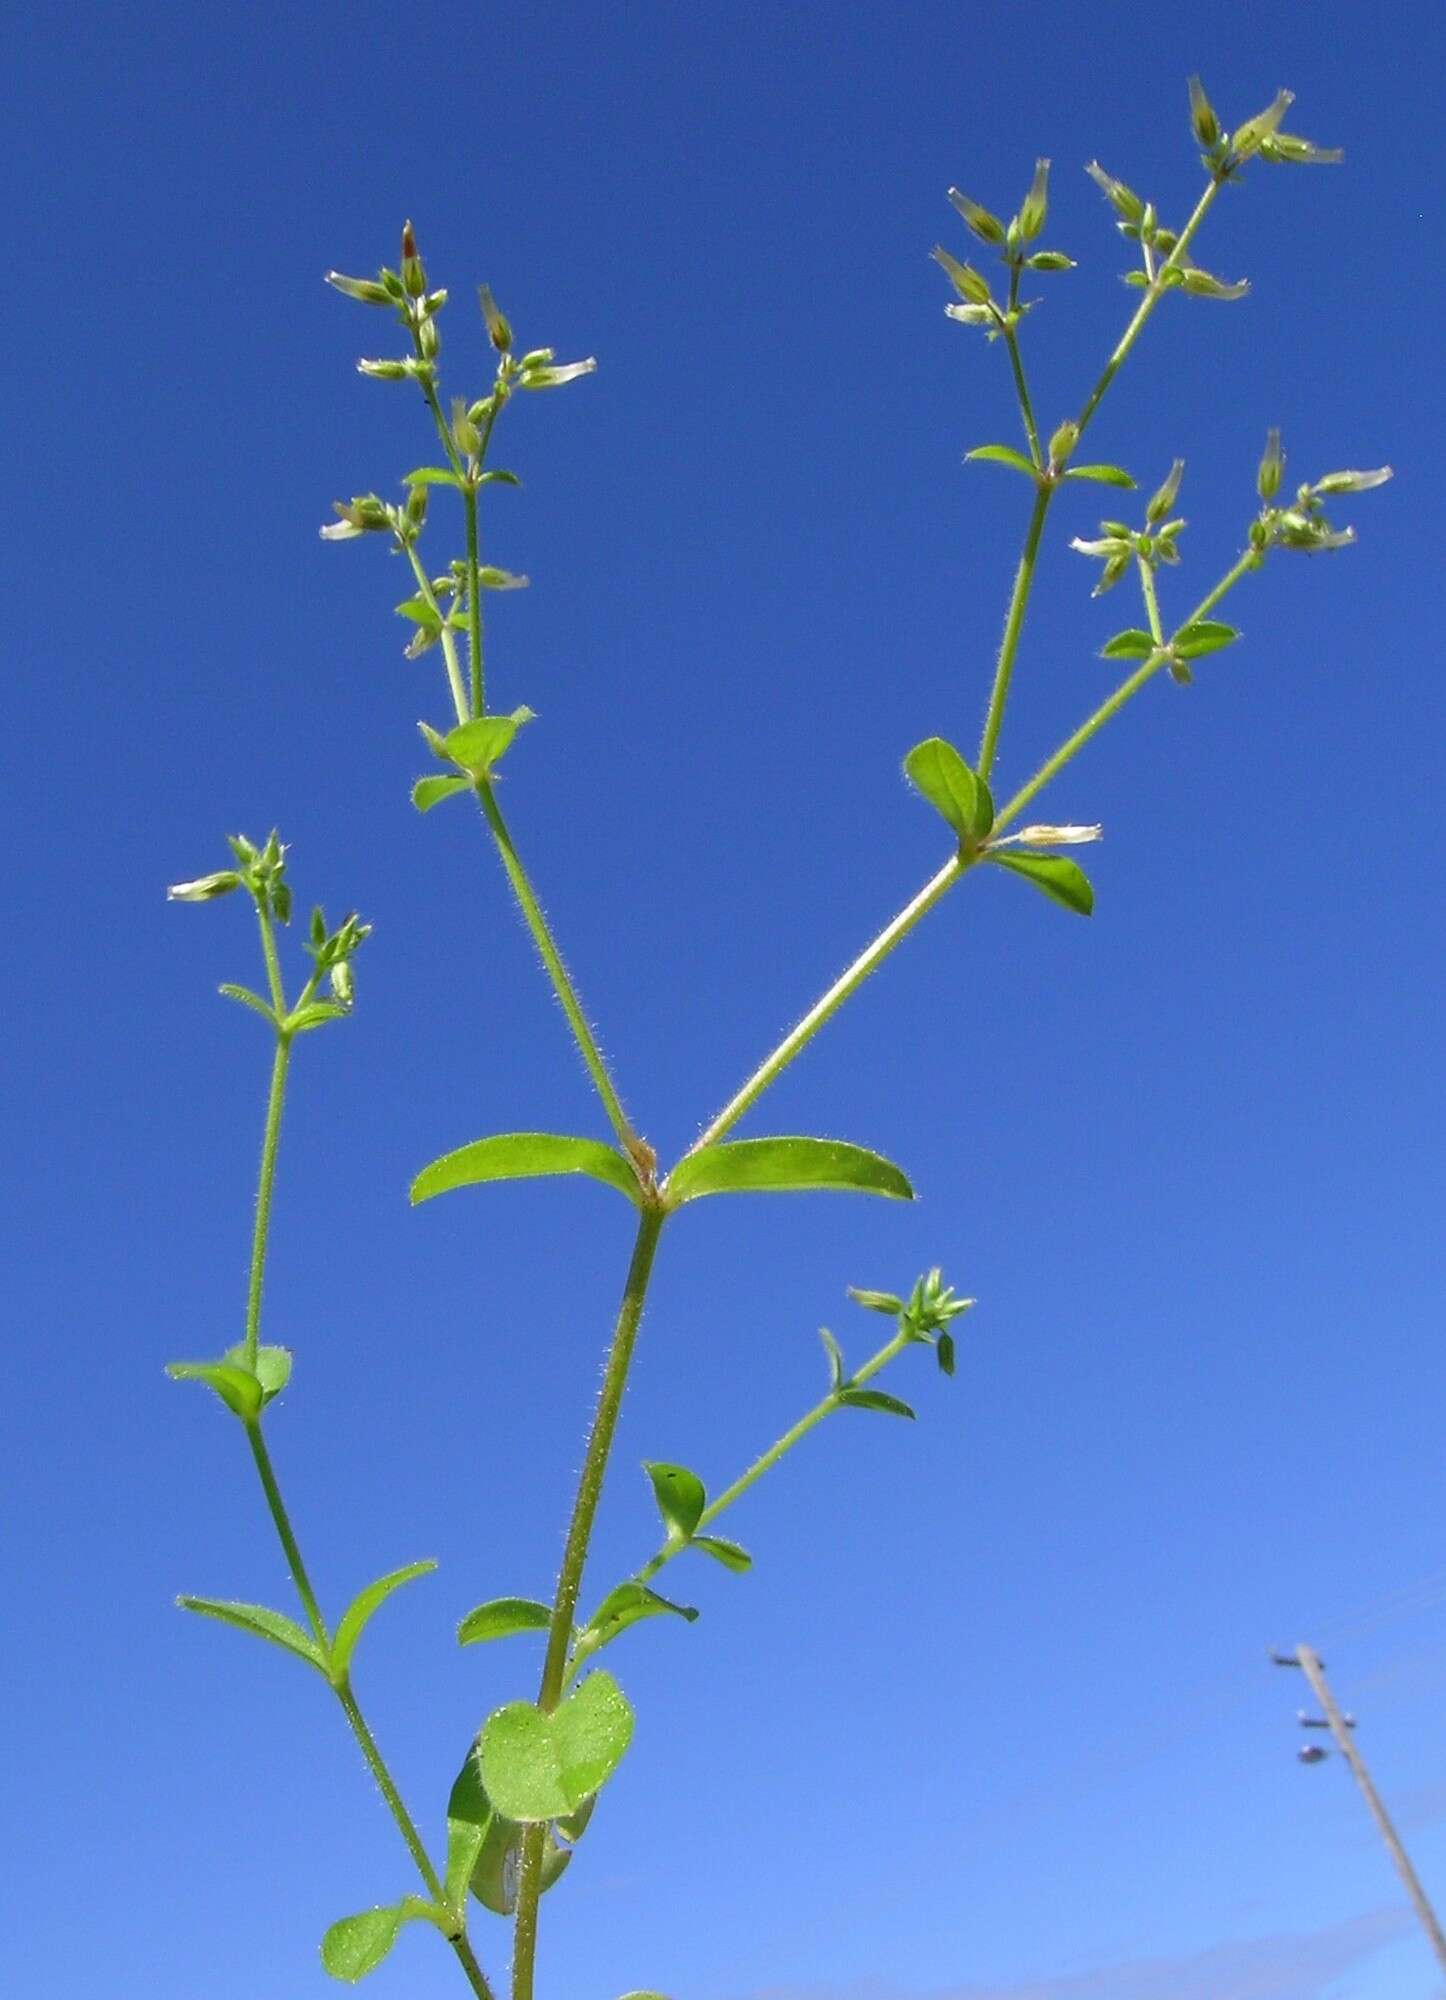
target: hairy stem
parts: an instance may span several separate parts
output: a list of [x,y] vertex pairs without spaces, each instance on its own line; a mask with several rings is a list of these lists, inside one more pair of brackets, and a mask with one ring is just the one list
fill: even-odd
[[264,1282],[277,1160],[291,1049],[290,1036],[278,1033],[274,1053],[268,1097],[257,1191],[248,1287],[244,1343],[244,1364],[254,1371],[258,1353]]
[[1010,598],[978,756],[979,775],[987,781],[991,771],[1033,582],[1039,547],[1050,502],[1056,489],[1053,480],[1042,480],[1037,486],[1026,537]]
[[1045,462],[1032,406],[1017,335],[1013,329],[1007,329],[1005,335],[1020,411],[1033,462],[1037,470],[1044,471]]
[[[587,1554],[666,1211],[657,1205],[643,1209],[586,1449],[566,1540],[550,1624],[537,1706],[547,1714],[556,1709],[564,1687],[568,1655]],[[545,1822],[529,1828],[524,1838],[515,1923],[512,1981],[513,2000],[532,2000]]]
[[463,493],[466,526],[471,707],[472,715],[480,717],[485,713],[481,595],[479,574],[480,556],[478,490],[469,479]]
[[284,1552],[289,1572],[314,1636],[324,1652],[330,1653],[330,1638],[280,1491],[258,1420],[251,1420],[244,1426],[270,1513]]

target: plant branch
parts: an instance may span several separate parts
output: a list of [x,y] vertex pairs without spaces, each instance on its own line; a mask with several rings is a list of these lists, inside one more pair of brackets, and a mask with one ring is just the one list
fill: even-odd
[[1011,594],[982,736],[978,759],[979,774],[987,782],[992,766],[1031,591],[1040,543],[1050,502],[1056,489],[1054,481],[1042,479],[1037,486],[1026,537]]
[[1044,471],[1045,461],[1032,406],[1017,335],[1013,328],[1005,328],[1005,338],[1022,419],[1033,462],[1037,470]]
[[[269,1088],[256,1201],[248,1290],[244,1343],[244,1364],[254,1371],[259,1345],[265,1267],[267,1257],[275,1176],[291,1048],[290,1037],[278,1031]],[[285,1004],[281,1001],[276,1010],[281,1014]]]

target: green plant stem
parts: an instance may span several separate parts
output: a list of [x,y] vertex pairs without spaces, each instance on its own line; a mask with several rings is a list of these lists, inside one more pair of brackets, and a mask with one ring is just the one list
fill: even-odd
[[[666,1211],[657,1205],[642,1211],[597,1405],[590,1430],[567,1536],[550,1622],[537,1706],[546,1714],[556,1709],[564,1687],[568,1656],[587,1553]],[[516,1908],[512,1978],[512,2000],[532,2000],[541,1881],[546,1824],[530,1825],[524,1837]]]
[[978,773],[987,782],[993,762],[1033,582],[1038,552],[1051,499],[1056,489],[1053,480],[1041,479],[1037,486],[1025,542],[1013,584],[978,755]]
[[358,1703],[348,1680],[343,1680],[335,1691],[370,1771],[401,1833],[430,1897],[439,1906],[445,1904],[445,1891]]
[[636,1137],[533,887],[519,857],[490,781],[483,777],[476,782],[476,793],[522,914],[566,1018],[583,1061],[607,1115],[630,1157]]
[[1146,556],[1137,556],[1137,565],[1143,600],[1150,632],[1157,648],[1163,648],[1166,643],[1161,620],[1153,568]]
[[286,1509],[284,1504],[258,1419],[245,1424],[248,1440],[270,1513],[283,1549],[290,1574],[313,1634],[324,1653],[330,1654],[330,1638]]
[[1212,177],[1196,204],[1174,247],[1155,273],[1125,331],[1112,353],[1076,421],[1079,434],[1083,435],[1104,396],[1134,346],[1165,290],[1164,275],[1185,262],[1188,248],[1204,221],[1224,182]]
[[962,854],[954,855],[839,976],[769,1056],[764,1060],[689,1148],[691,1154],[722,1139],[825,1024],[954,885],[969,864]]
[[470,479],[463,491],[467,549],[471,713],[478,718],[485,713],[485,699],[480,576],[480,555],[478,489]]
[[1019,406],[1032,459],[1037,469],[1043,472],[1045,462],[1030,397],[1017,335],[1013,329],[1007,329],[1005,335]]
[[466,688],[451,628],[425,568],[412,542],[402,540],[400,544],[409,561],[421,596],[442,624],[441,644],[448,681],[458,725],[470,719]]
[[[264,1282],[276,1168],[291,1049],[290,1036],[278,1032],[271,1073],[257,1191],[247,1301],[244,1346],[244,1364],[254,1371],[257,1362]],[[278,1005],[278,1015],[284,1006]]]
[[[785,1456],[811,1430],[840,1407],[840,1390],[863,1384],[876,1375],[910,1344],[919,1344],[909,1334],[900,1331],[835,1389],[831,1390],[707,1506],[697,1521],[694,1533],[703,1532]],[[644,1585],[689,1544],[684,1540],[670,1540],[637,1572],[635,1580]]]
[[[998,813],[993,826],[996,834],[1017,817],[1022,810],[1168,662],[1168,651],[1158,647],[1067,739]],[[1243,577],[1259,567],[1262,555],[1249,548],[1182,622],[1182,627],[1204,617]]]

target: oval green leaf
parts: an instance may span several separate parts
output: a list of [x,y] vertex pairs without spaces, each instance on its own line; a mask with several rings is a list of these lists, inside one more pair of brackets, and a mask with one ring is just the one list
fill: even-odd
[[410,1197],[414,1205],[454,1189],[487,1182],[536,1177],[583,1174],[614,1187],[638,1204],[642,1192],[634,1169],[621,1153],[599,1140],[541,1133],[515,1133],[484,1138],[439,1158],[423,1170],[413,1182]]
[[480,1738],[481,1781],[495,1811],[522,1824],[565,1817],[601,1788],[623,1757],[632,1736],[634,1719],[630,1705],[611,1676],[602,1671],[592,1674],[549,1716],[527,1702],[508,1703],[489,1718]]
[[488,1601],[476,1607],[461,1620],[458,1627],[458,1643],[462,1645],[489,1642],[523,1632],[547,1629],[551,1616],[549,1606],[537,1601],[513,1597]]
[[166,1365],[166,1373],[177,1381],[199,1381],[211,1388],[225,1406],[244,1421],[250,1422],[259,1414],[263,1399],[261,1382],[251,1370],[233,1360],[219,1362],[174,1362]]
[[677,1615],[692,1623],[700,1616],[696,1608],[678,1604],[638,1581],[629,1579],[607,1595],[589,1620],[579,1637],[576,1658],[578,1664],[610,1643],[625,1630],[640,1621],[662,1615]]
[[893,1415],[912,1420],[916,1417],[914,1410],[903,1401],[884,1392],[865,1388],[849,1388],[841,1392],[838,1401],[843,1406]]
[[1090,915],[1094,905],[1093,891],[1088,879],[1075,862],[1059,856],[994,851],[986,859],[1024,877],[1052,900],[1074,913]]
[[1129,628],[1112,636],[1101,650],[1101,657],[1113,660],[1143,659],[1156,649],[1154,640],[1150,632],[1137,628]]
[[441,739],[441,754],[474,776],[486,776],[510,746],[520,726],[534,718],[534,712],[524,706],[507,715],[482,716],[458,725]]
[[734,1192],[845,1190],[911,1201],[914,1192],[902,1172],[882,1156],[847,1142],[799,1136],[782,1136],[718,1143],[685,1156],[667,1180],[666,1195],[671,1208],[705,1195]]
[[429,466],[417,468],[405,476],[404,484],[416,486],[448,486],[459,489],[462,483],[457,474],[448,468]]
[[438,1567],[435,1559],[423,1559],[384,1575],[359,1593],[342,1617],[332,1644],[331,1663],[333,1676],[339,1680],[345,1676],[362,1631],[381,1604],[397,1589],[409,1581],[433,1571]]
[[671,1539],[686,1541],[691,1537],[706,1506],[706,1492],[701,1480],[685,1466],[661,1462],[645,1462],[644,1468],[652,1484],[655,1498],[666,1529]]
[[325,1970],[333,1977],[346,1983],[356,1983],[382,1963],[392,1948],[403,1923],[433,1914],[431,1907],[415,1897],[409,1897],[394,1905],[378,1907],[338,1921],[329,1928],[322,1942],[321,1955]]
[[971,449],[965,455],[966,462],[978,461],[999,463],[1024,474],[1033,481],[1038,479],[1038,471],[1029,459],[1013,448],[999,444],[988,444]]
[[953,745],[936,736],[917,744],[904,759],[905,774],[928,802],[932,804],[963,841],[982,839],[990,830],[993,820],[993,804],[987,785],[977,776]]
[[1237,629],[1223,622],[1211,620],[1201,620],[1184,626],[1176,635],[1171,649],[1179,659],[1192,660],[1224,648],[1242,637]]
[[694,1549],[705,1552],[733,1573],[743,1574],[752,1568],[752,1557],[742,1546],[726,1538],[694,1535],[689,1545]]
[[1064,475],[1066,479],[1081,480],[1133,490],[1136,483],[1130,474],[1121,467],[1105,464],[1088,464],[1068,467]]
[[[257,1350],[254,1374],[260,1385],[262,1406],[266,1406],[287,1385],[292,1371],[293,1359],[291,1350],[276,1345],[260,1345]],[[238,1343],[227,1351],[224,1358],[227,1363],[244,1367],[244,1344]]]
[[181,1607],[248,1632],[293,1653],[326,1675],[327,1664],[323,1651],[314,1638],[292,1619],[267,1607],[241,1602],[211,1600],[187,1595],[176,1600]]
[[277,1015],[269,1004],[252,990],[232,983],[222,983],[218,989],[220,994],[248,1007],[262,1016],[274,1029],[277,1025]]
[[426,776],[417,780],[411,790],[412,803],[419,812],[425,813],[444,800],[459,793],[470,789],[470,781],[466,776]]

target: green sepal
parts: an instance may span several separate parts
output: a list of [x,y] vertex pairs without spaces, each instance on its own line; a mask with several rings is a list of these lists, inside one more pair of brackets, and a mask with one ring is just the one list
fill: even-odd
[[[293,1357],[291,1350],[276,1345],[258,1345],[253,1373],[261,1388],[261,1408],[265,1407],[286,1387],[292,1373]],[[238,1343],[226,1351],[223,1358],[225,1362],[244,1369],[244,1343]]]
[[1066,479],[1100,483],[1126,489],[1133,489],[1137,483],[1124,468],[1107,464],[1070,465],[1063,474]]
[[691,1538],[689,1547],[705,1553],[735,1574],[745,1573],[752,1568],[753,1557],[742,1546],[730,1539],[708,1535],[696,1535]]
[[942,737],[932,737],[916,745],[904,759],[904,772],[923,797],[937,810],[962,841],[977,841],[987,837],[993,822],[993,802],[987,785],[971,768],[956,749]]
[[874,1194],[902,1200],[913,1200],[913,1190],[902,1172],[882,1156],[846,1142],[807,1137],[781,1136],[718,1143],[686,1155],[668,1178],[665,1195],[671,1208],[705,1195],[733,1192],[807,1191],[833,1189]]
[[246,1603],[214,1600],[187,1595],[177,1598],[180,1607],[248,1632],[295,1654],[324,1675],[328,1674],[327,1660],[319,1643],[294,1620],[267,1607]]
[[1060,856],[994,850],[986,856],[988,860],[1024,877],[1051,899],[1066,909],[1081,915],[1091,915],[1094,905],[1093,890],[1082,869],[1073,861]]
[[513,1597],[487,1601],[471,1610],[460,1622],[457,1631],[458,1643],[463,1646],[492,1641],[524,1632],[548,1629],[551,1617],[550,1607],[538,1601]]
[[1101,650],[1101,657],[1110,660],[1143,660],[1156,650],[1156,642],[1149,632],[1139,628],[1128,628],[1112,636]]
[[489,1136],[447,1154],[427,1165],[411,1184],[410,1199],[414,1205],[461,1187],[509,1179],[583,1174],[616,1188],[635,1203],[640,1203],[641,1187],[632,1165],[620,1152],[603,1142],[585,1138],[532,1132]]
[[471,779],[464,776],[443,776],[424,776],[415,782],[411,794],[412,803],[419,812],[425,813],[442,801],[457,794],[471,789]]
[[1238,629],[1220,621],[1200,620],[1184,626],[1175,636],[1170,650],[1176,657],[1185,660],[1193,660],[1222,649],[1242,637]]
[[865,1388],[848,1387],[839,1392],[838,1401],[843,1406],[893,1415],[913,1420],[915,1416],[914,1410],[900,1399],[881,1391]]
[[484,1726],[480,1741],[480,1776],[495,1810],[518,1822],[530,1824],[571,1814],[606,1782],[624,1755],[633,1735],[634,1713],[616,1682],[604,1670],[593,1673],[549,1716],[527,1701],[512,1702],[495,1711]]
[[333,1678],[340,1682],[348,1673],[350,1662],[363,1629],[384,1601],[397,1589],[411,1580],[434,1571],[438,1565],[434,1559],[423,1559],[398,1569],[379,1578],[360,1592],[343,1615],[332,1643],[331,1664]]
[[262,1385],[255,1374],[244,1366],[228,1360],[220,1362],[174,1362],[166,1365],[166,1373],[176,1381],[199,1381],[209,1387],[231,1411],[245,1422],[250,1422],[258,1416],[263,1405]]
[[274,1029],[278,1027],[278,1018],[274,1010],[268,1002],[251,990],[237,984],[223,983],[217,988],[220,994],[246,1006],[261,1015]]
[[1039,475],[1038,468],[1025,456],[1013,448],[1000,444],[987,444],[972,449],[965,453],[965,462],[978,461],[998,463],[1022,473],[1033,481],[1038,481]]
[[702,1481],[686,1467],[665,1462],[645,1462],[644,1469],[650,1479],[657,1504],[670,1540],[685,1542],[690,1539],[706,1506],[706,1492]]

